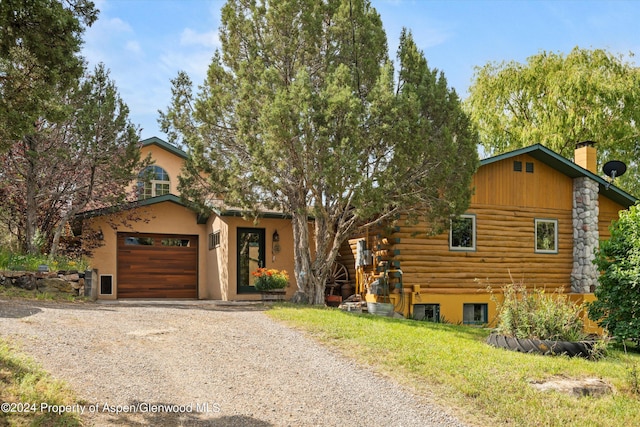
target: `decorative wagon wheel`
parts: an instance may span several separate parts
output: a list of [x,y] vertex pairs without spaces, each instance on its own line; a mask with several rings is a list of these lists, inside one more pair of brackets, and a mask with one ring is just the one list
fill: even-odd
[[332,266],[327,277],[326,284],[326,288],[329,289],[330,294],[333,294],[334,290],[349,282],[348,271],[346,267],[343,264],[335,262]]

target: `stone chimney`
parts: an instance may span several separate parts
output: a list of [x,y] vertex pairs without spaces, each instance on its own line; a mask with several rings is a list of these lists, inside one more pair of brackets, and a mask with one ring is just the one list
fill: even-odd
[[[571,284],[572,292],[579,293],[592,293],[597,285],[599,273],[593,262],[595,258],[594,250],[599,247],[599,232],[598,228],[599,218],[599,211],[598,198],[599,188],[598,184],[587,176],[573,178],[573,207],[572,211],[573,225],[573,267],[571,275]],[[593,173],[597,174],[596,163],[596,154],[595,141],[586,141],[576,144],[574,160],[576,164]]]
[[597,152],[595,146],[596,143],[593,141],[584,141],[576,144],[574,155],[574,162],[578,165],[591,172],[597,175]]

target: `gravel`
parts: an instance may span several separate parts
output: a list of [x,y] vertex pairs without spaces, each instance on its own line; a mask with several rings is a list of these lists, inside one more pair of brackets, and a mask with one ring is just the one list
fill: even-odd
[[258,305],[223,304],[210,302],[155,302],[80,304],[9,300],[0,300],[0,335],[16,343],[55,377],[66,380],[83,402],[75,411],[84,411],[83,418],[87,425],[107,426],[111,425],[258,426],[464,426],[431,398],[417,396],[394,382],[331,351],[303,335],[269,319]]

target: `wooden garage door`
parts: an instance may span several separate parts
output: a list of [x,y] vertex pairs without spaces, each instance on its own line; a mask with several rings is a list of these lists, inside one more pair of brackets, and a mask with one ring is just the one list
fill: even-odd
[[156,234],[118,233],[117,275],[117,292],[118,298],[197,298],[197,250],[198,236]]

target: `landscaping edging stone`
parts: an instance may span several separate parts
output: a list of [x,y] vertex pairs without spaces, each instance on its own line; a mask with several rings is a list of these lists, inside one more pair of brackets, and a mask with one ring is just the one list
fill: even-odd
[[74,270],[69,271],[45,272],[9,271],[0,271],[0,286],[7,288],[15,287],[23,290],[44,293],[60,293],[78,296],[84,296],[85,274]]

